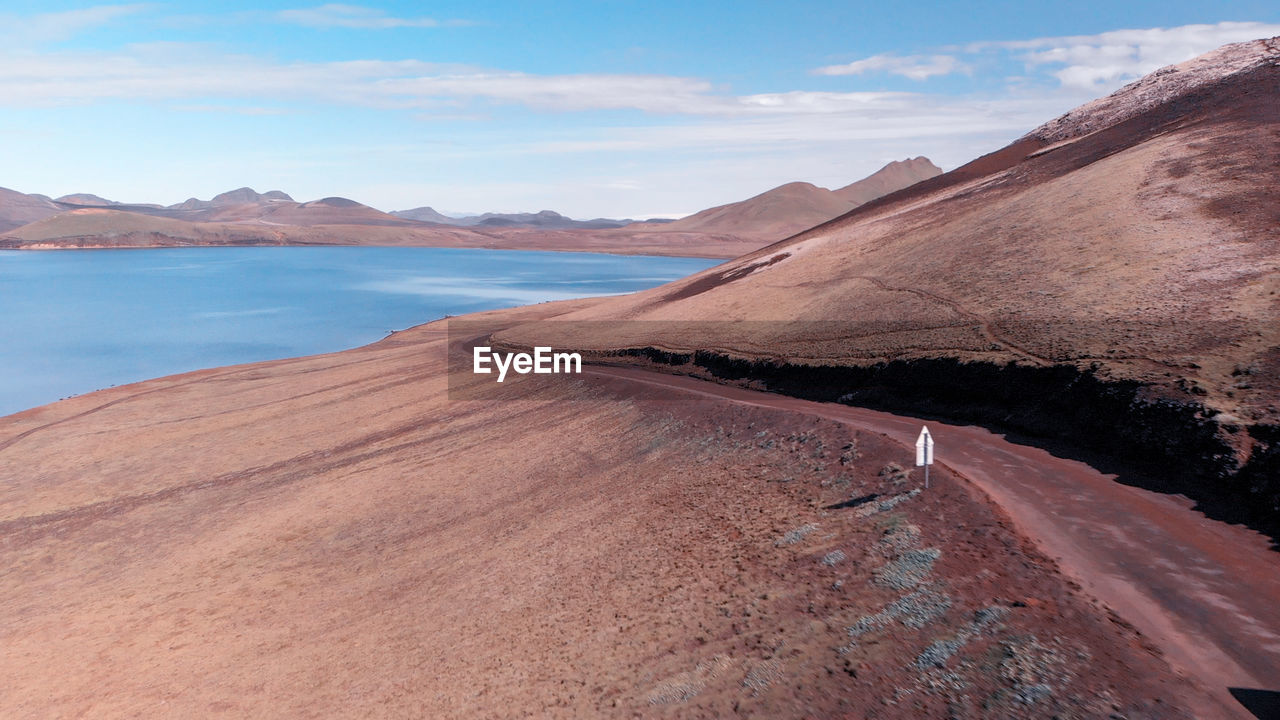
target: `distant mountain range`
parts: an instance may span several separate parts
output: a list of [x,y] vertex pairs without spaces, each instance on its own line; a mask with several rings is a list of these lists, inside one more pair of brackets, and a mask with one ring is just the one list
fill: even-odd
[[[534,213],[486,213],[479,215],[456,217],[444,215],[430,207],[420,207],[415,209],[391,212],[395,216],[425,222],[462,227],[518,227],[552,229],[607,229],[624,227],[638,221],[627,219],[596,218],[589,220],[574,220],[549,209]],[[642,222],[658,224],[673,222],[669,219],[657,219]]]
[[[248,186],[218,194],[210,200],[191,198],[181,203],[167,206],[147,203],[122,203],[89,193],[76,193],[53,199],[43,195],[20,193],[0,187],[0,233],[64,212],[86,208],[101,208],[195,222],[235,222],[260,221],[265,224],[294,225],[306,226],[328,224],[408,226],[427,223],[459,227],[569,229],[606,229],[623,227],[635,223],[630,219],[608,219],[574,220],[549,209],[534,213],[491,213],[461,217],[446,216],[429,207],[386,213],[346,198],[330,197],[300,204],[284,191],[274,190],[260,194]],[[650,223],[671,222],[667,220],[655,220]]]
[[[199,223],[211,222],[306,226],[319,225],[373,225],[410,226],[418,223],[390,215],[348,199],[333,197],[302,203],[297,202],[282,191],[259,193],[246,187],[223,193],[207,201],[192,198],[178,204],[167,206],[152,204],[126,204],[85,193],[66,195],[54,200],[42,195],[29,195],[0,188],[0,232],[4,232],[70,212],[74,213],[91,209],[99,212],[94,216],[105,220],[123,213]],[[113,211],[104,215],[101,211]]]
[[387,213],[347,198],[329,197],[300,203],[279,189],[261,193],[245,186],[206,200],[194,198],[172,205],[118,202],[87,192],[53,198],[0,188],[0,247],[98,247],[175,245],[334,244],[378,244],[570,249],[625,252],[663,252],[724,257],[739,254],[840,216],[866,202],[941,173],[940,169],[923,157],[890,163],[872,176],[833,191],[802,182],[789,183],[746,200],[708,209],[679,220],[573,219],[548,209],[535,213],[491,213],[453,218],[426,207]]

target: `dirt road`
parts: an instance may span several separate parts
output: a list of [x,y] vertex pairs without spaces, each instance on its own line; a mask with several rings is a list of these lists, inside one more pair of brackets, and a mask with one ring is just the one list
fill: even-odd
[[[938,461],[969,478],[1010,513],[1018,527],[1060,563],[1062,570],[1161,648],[1174,668],[1206,686],[1229,712],[1242,713],[1227,688],[1280,689],[1280,554],[1269,549],[1265,538],[1246,529],[1206,519],[1185,500],[1124,485],[1084,463],[1060,458],[1042,449],[1016,444],[984,428],[926,421],[936,439]],[[586,370],[589,374],[609,376],[748,405],[787,409],[864,427],[910,444],[925,420],[859,408],[815,402],[630,368],[597,367]]]

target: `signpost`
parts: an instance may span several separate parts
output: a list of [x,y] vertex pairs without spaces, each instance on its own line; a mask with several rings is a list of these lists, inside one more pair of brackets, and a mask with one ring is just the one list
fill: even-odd
[[916,441],[916,467],[925,467],[925,488],[929,488],[929,467],[933,462],[933,457],[934,441],[927,427],[922,425],[922,429]]

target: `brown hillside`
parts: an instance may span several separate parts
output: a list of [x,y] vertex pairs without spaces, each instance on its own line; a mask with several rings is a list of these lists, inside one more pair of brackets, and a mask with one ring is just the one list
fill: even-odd
[[[348,245],[548,250],[725,258],[740,255],[758,248],[760,244],[734,237],[694,233],[672,233],[656,236],[619,230],[576,230],[550,231],[526,228],[468,228],[414,223],[410,225],[305,225],[253,221],[231,222],[195,222],[106,208],[86,208],[58,214],[0,234],[0,249],[117,248],[193,246]],[[350,217],[344,209],[337,217]]]
[[[1201,688],[1174,675],[1131,629],[1117,625],[1056,573],[1053,563],[1013,530],[1008,517],[958,477],[939,468],[934,491],[921,495],[911,473],[889,472],[907,451],[883,436],[795,413],[659,392],[616,379],[583,377],[539,394],[518,386],[490,401],[453,402],[445,383],[446,323],[435,323],[347,353],[204,371],[96,393],[0,419],[0,557],[7,574],[0,593],[6,652],[0,655],[0,698],[7,718],[172,716],[436,718],[719,717],[941,717],[961,710],[1020,717],[1188,718]],[[493,327],[569,308],[547,304],[489,315]],[[880,500],[832,510],[851,496]]]
[[[703,365],[727,377],[768,373],[780,388],[996,420],[1036,433],[1063,436],[1171,471],[1190,484],[1175,486],[1202,498],[1229,490],[1231,508],[1280,518],[1280,236],[1280,61],[1275,40],[1237,44],[1153,75],[1033,132],[1011,147],[862,207],[832,222],[672,285],[603,303],[578,319],[626,318],[661,322],[601,326],[574,341],[606,347],[646,344],[670,350],[699,351],[746,362],[728,366],[708,355]],[[788,365],[845,368],[819,375],[776,369]],[[703,322],[684,328],[669,321],[712,319],[761,323]]]
[[61,207],[47,198],[39,196],[29,195],[4,188],[0,188],[0,233],[53,215],[61,211]]
[[891,162],[869,177],[834,191],[803,182],[788,183],[745,200],[708,209],[674,222],[657,225],[634,224],[627,227],[626,231],[661,233],[691,232],[726,235],[754,241],[778,240],[832,219],[866,202],[897,191],[938,174],[942,171],[923,156],[911,160]]
[[745,236],[757,239],[778,239],[832,218],[851,209],[851,203],[833,195],[830,191],[805,182],[794,182],[777,187],[746,200],[704,210],[691,216],[655,227],[653,231],[668,232],[712,232]]
[[891,162],[872,175],[831,192],[838,197],[858,206],[941,174],[942,170],[925,157],[921,156],[907,160]]

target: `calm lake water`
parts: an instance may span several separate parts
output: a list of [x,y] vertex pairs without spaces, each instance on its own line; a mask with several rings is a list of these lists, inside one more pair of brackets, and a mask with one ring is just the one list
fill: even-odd
[[0,411],[2,415],[101,388],[201,368],[335,351],[373,342],[394,331],[449,315],[546,301],[630,292],[655,286],[714,265],[717,260],[550,252],[420,248],[286,248],[198,248],[0,252]]

